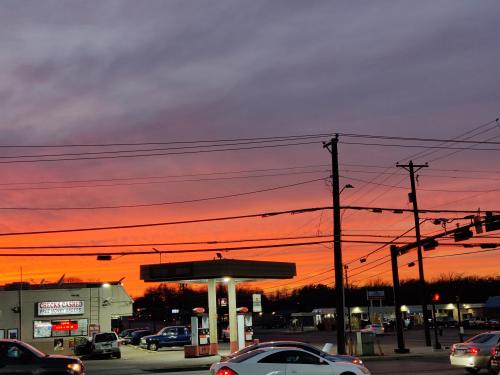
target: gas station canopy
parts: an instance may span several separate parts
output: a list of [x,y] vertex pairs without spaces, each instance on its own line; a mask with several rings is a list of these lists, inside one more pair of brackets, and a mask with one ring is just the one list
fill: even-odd
[[206,282],[209,280],[218,280],[222,281],[227,278],[231,278],[240,281],[248,281],[266,279],[289,279],[296,276],[296,263],[246,260],[226,259],[185,262],[144,265],[140,266],[140,278],[146,282],[173,282],[177,281],[186,282]]

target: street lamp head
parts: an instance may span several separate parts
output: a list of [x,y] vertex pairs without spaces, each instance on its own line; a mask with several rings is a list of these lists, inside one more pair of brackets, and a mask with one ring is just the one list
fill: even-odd
[[346,183],[345,188],[353,188],[355,187],[351,184],[347,184]]

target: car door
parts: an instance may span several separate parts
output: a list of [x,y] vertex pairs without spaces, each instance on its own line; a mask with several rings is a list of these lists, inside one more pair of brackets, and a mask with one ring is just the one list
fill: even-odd
[[189,345],[191,341],[191,338],[190,333],[186,327],[178,327],[178,340],[179,344],[184,345]]
[[286,368],[286,375],[334,375],[333,368],[329,365],[327,361],[311,353],[298,350],[289,350],[285,352]]
[[26,349],[19,346],[14,343],[3,343],[0,347],[0,374],[30,375],[35,374],[37,367],[37,358],[30,352]]
[[176,328],[172,327],[165,330],[162,334],[162,346],[173,346],[177,345],[178,341],[178,333]]

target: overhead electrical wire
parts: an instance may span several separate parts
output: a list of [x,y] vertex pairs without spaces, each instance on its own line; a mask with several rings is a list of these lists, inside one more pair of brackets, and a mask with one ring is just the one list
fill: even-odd
[[[0,237],[5,236],[14,236],[31,235],[50,234],[95,231],[101,231],[138,228],[153,227],[188,224],[207,222],[223,221],[256,218],[265,218],[288,214],[299,214],[313,212],[323,210],[332,210],[333,206],[325,206],[321,207],[314,207],[280,211],[273,211],[254,214],[237,215],[229,216],[206,218],[183,220],[178,220],[162,222],[135,224],[93,227],[86,227],[59,229],[31,231],[0,232]],[[448,213],[477,213],[477,211],[461,210],[419,210],[419,212]],[[371,207],[364,207],[360,206],[352,207],[342,207],[363,210],[379,210],[392,211],[396,210],[401,211],[402,209]],[[500,210],[487,210],[493,212],[500,212]]]
[[283,185],[262,189],[238,193],[216,196],[185,200],[162,202],[135,204],[108,205],[100,206],[94,206],[56,207],[0,207],[1,210],[39,211],[55,211],[78,210],[100,210],[109,209],[132,208],[139,208],[172,205],[191,203],[195,203],[223,199],[238,197],[279,190],[292,187],[301,186],[312,183],[325,180],[325,178],[319,178],[317,179],[309,180],[291,184]]
[[261,175],[234,176],[224,177],[203,178],[193,179],[172,180],[154,181],[130,182],[122,182],[106,184],[79,185],[51,186],[41,186],[19,187],[14,187],[4,188],[0,187],[0,191],[18,191],[41,190],[66,189],[73,189],[106,187],[127,186],[132,186],[143,185],[147,186],[159,184],[186,183],[184,182],[201,182],[224,181],[257,178],[275,177],[286,176],[323,173],[328,172],[327,170],[317,170],[313,171],[290,172],[286,173],[277,173]]

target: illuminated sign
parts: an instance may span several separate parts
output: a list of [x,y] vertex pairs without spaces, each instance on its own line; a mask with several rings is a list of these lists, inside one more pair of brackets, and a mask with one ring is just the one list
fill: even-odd
[[78,328],[78,322],[74,321],[58,321],[52,323],[52,330],[55,331],[68,331],[77,330]]
[[80,315],[84,314],[84,301],[60,301],[58,302],[41,302],[37,303],[37,316],[47,316],[70,315]]

